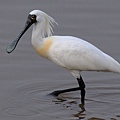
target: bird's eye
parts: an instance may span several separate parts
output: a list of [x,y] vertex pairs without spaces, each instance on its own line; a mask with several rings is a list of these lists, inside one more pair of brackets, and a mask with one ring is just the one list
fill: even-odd
[[34,20],[36,19],[36,16],[35,15],[31,15],[31,19]]

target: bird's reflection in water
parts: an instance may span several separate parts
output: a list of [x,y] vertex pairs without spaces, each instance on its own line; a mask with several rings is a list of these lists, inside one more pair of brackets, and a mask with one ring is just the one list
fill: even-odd
[[72,116],[76,117],[80,119],[84,119],[85,117],[85,113],[83,112],[87,111],[85,109],[85,105],[81,104],[79,104],[80,110],[80,111]]
[[74,114],[73,112],[72,116],[74,117],[77,117],[79,119],[84,119],[86,114],[83,112],[87,111],[85,109],[85,105],[81,104],[79,104],[78,100],[79,102],[80,98],[73,98],[66,96],[59,95],[61,96],[56,96],[54,100],[52,102],[56,103],[54,104],[59,104],[63,106],[63,107],[70,108],[68,109],[76,111],[78,112]]

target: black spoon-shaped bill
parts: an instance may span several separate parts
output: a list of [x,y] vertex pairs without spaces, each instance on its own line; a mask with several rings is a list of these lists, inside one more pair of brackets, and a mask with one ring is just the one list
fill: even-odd
[[[7,53],[11,53],[16,47],[20,39],[23,35],[28,29],[32,24],[36,22],[36,17],[32,15],[29,15],[26,23],[24,28],[15,40],[7,47],[6,51]],[[34,18],[33,19],[33,17],[34,17]]]

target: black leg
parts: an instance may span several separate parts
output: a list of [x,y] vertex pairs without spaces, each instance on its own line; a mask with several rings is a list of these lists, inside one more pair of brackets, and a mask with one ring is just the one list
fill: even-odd
[[51,93],[56,96],[57,96],[62,93],[75,91],[80,90],[81,90],[81,102],[84,106],[85,96],[85,84],[81,76],[79,77],[81,78],[77,78],[77,79],[79,86],[80,87],[78,87],[67,89],[54,91]]
[[81,90],[81,88],[79,87],[75,87],[77,88],[73,88],[61,90],[53,91],[52,94],[56,96],[57,96],[62,93],[74,91]]
[[81,102],[84,106],[85,100],[85,84],[81,76],[79,77],[81,78],[77,78],[78,83],[80,88],[81,88]]

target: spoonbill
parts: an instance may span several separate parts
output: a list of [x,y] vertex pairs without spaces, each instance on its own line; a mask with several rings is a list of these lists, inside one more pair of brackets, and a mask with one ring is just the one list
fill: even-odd
[[62,93],[67,92],[79,90],[81,91],[81,102],[84,106],[85,100],[85,84],[81,75],[81,71],[98,71],[109,72],[120,73],[120,64],[114,59],[90,43],[86,41],[76,37],[70,36],[52,36],[54,24],[57,24],[54,19],[44,12],[40,10],[34,10],[29,13],[29,14],[24,28],[18,36],[7,49],[6,48],[7,53],[11,53],[16,47],[20,39],[30,26],[33,24],[32,39],[31,37],[32,44],[37,53],[41,56],[49,60],[66,69],[77,79],[79,86],[75,88],[73,88],[62,90],[53,91],[52,93],[57,96]]

